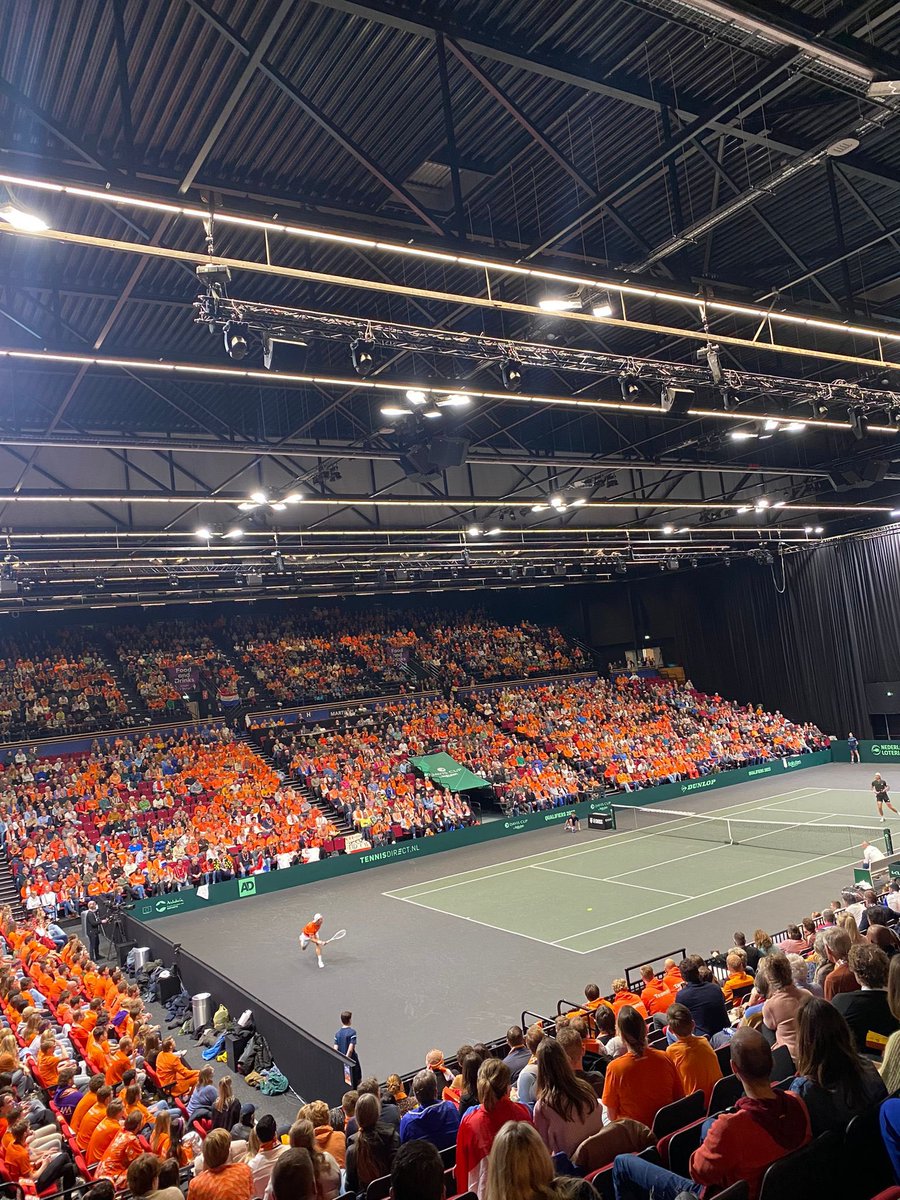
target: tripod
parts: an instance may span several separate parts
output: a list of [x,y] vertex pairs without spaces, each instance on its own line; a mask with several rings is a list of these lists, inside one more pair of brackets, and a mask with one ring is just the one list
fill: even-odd
[[105,931],[108,942],[106,960],[109,961],[116,957],[116,948],[129,940],[123,916],[120,912],[115,911],[104,921]]

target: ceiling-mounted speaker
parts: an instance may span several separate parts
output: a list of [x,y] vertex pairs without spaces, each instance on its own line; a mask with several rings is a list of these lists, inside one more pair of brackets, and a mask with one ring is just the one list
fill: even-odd
[[306,369],[308,348],[306,341],[290,341],[266,337],[263,341],[263,361],[265,369],[281,372],[302,371]]
[[461,467],[465,464],[469,446],[469,442],[465,438],[437,435],[431,439],[429,450],[429,459],[432,465],[438,470]]
[[400,465],[404,472],[409,478],[420,479],[437,472],[431,464],[429,458],[428,447],[424,445],[412,446],[407,452],[400,457]]
[[886,460],[880,460],[875,459],[865,462],[860,468],[863,481],[868,484],[884,481],[891,463]]
[[850,468],[835,470],[829,473],[828,479],[835,491],[847,491],[856,489],[863,485],[863,479],[861,474],[857,470]]

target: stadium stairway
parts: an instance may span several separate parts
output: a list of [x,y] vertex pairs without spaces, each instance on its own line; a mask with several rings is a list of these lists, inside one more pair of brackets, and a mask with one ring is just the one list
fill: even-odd
[[[323,814],[335,827],[340,835],[347,835],[354,832],[352,825],[334,806],[330,801],[316,798],[300,776],[291,776],[290,781],[291,786],[302,793],[310,802],[320,809]],[[262,748],[259,742],[251,732],[242,730],[235,734],[236,739],[243,742],[271,767],[276,770],[272,756]]]
[[26,914],[20,894],[14,883],[10,870],[6,848],[0,846],[0,904],[7,905],[12,909],[13,915],[17,920],[25,920]]
[[239,691],[243,706],[250,689],[254,688],[260,700],[267,695],[265,687],[258,681],[250,677],[240,664],[235,649],[221,629],[213,625],[207,630],[208,636],[227,661],[237,672]]
[[95,646],[125,699],[130,715],[137,725],[150,723],[151,717],[139,693],[119,665],[115,645],[110,634],[105,630],[95,629]]

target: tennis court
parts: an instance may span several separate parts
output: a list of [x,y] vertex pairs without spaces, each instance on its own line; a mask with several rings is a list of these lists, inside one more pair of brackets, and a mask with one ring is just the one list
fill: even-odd
[[[715,911],[846,867],[848,880],[861,860],[860,842],[867,839],[884,850],[883,828],[874,820],[869,789],[839,789],[807,786],[685,817],[660,808],[617,809],[618,831],[601,832],[584,828],[562,847],[420,882],[382,893],[387,897],[582,955]],[[900,821],[892,820],[893,831],[900,829]]]

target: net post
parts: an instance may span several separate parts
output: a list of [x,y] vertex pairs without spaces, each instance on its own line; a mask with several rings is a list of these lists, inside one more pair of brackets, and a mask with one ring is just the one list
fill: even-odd
[[731,820],[726,818],[727,845],[735,845],[732,823]]
[[888,855],[893,855],[894,851],[891,831],[889,828],[885,828],[884,833],[884,837],[885,845]]

